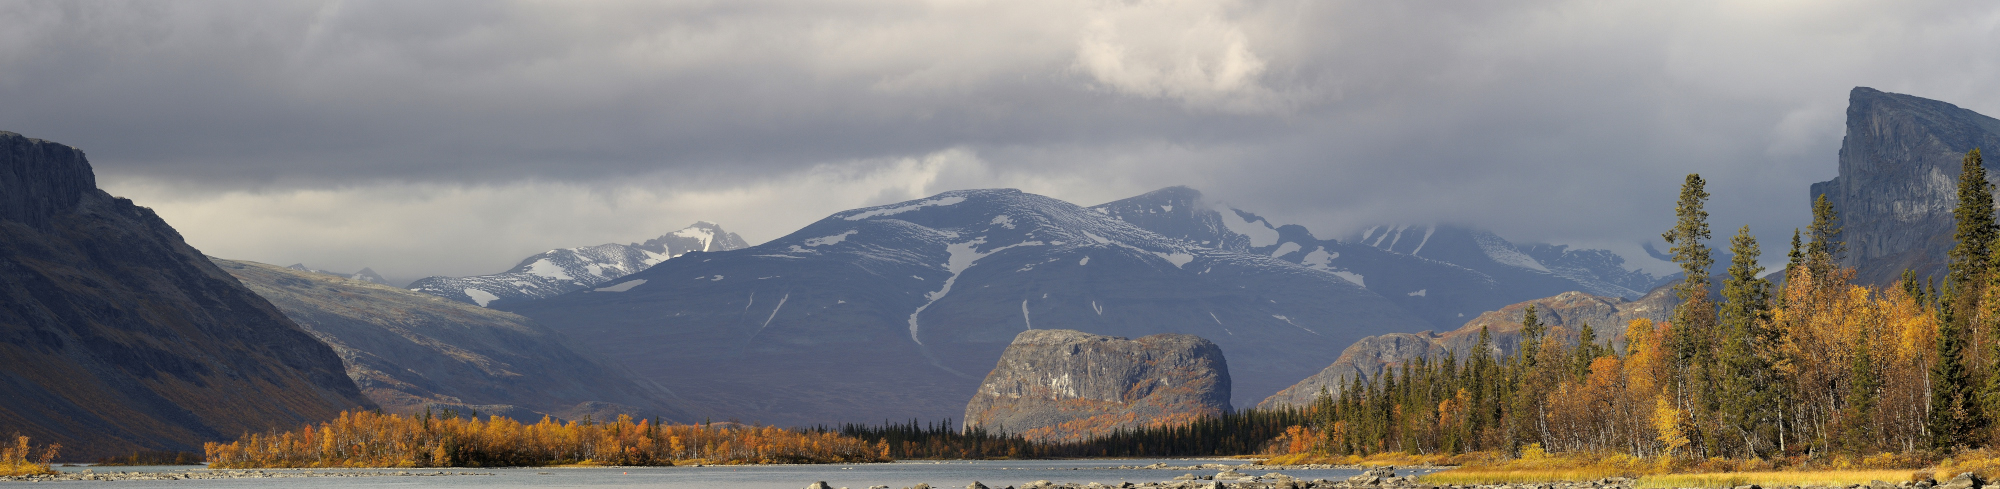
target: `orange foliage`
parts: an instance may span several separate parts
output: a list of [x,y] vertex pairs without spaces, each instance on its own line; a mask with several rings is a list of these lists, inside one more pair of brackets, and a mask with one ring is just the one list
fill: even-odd
[[591,465],[673,465],[676,461],[718,464],[883,462],[886,445],[872,445],[860,440],[831,433],[803,432],[772,427],[680,425],[659,425],[622,416],[609,423],[559,423],[547,418],[529,426],[504,417],[478,419],[411,417],[366,412],[342,413],[337,420],[293,430],[247,435],[235,442],[205,444],[211,468],[306,467],[399,467]]
[[50,467],[50,463],[60,450],[59,443],[42,448],[39,458],[31,459],[34,451],[29,444],[30,437],[18,435],[15,445],[0,447],[0,476],[51,475],[57,473]]

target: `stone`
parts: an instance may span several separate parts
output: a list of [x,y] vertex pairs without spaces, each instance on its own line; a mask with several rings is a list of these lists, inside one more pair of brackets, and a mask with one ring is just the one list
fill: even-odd
[[814,483],[807,486],[806,489],[834,489],[827,482],[823,481],[819,481]]
[[[1219,414],[1230,411],[1230,377],[1221,349],[1206,339],[1184,334],[1157,334],[1134,339],[1095,335],[1072,330],[1040,329],[1019,332],[966,406],[966,426],[1000,429],[1040,441],[1077,441],[1114,430],[1148,426],[1172,420]],[[1084,430],[1063,428],[1067,426],[1087,426]]]
[[974,481],[966,486],[966,489],[987,489],[989,488],[978,481]]

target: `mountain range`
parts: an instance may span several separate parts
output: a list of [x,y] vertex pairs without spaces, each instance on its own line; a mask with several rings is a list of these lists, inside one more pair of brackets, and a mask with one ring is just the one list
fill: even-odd
[[723,230],[719,225],[704,221],[641,243],[623,244],[612,243],[582,247],[554,249],[526,258],[513,268],[498,274],[462,277],[427,276],[410,284],[408,289],[490,308],[494,303],[540,299],[593,287],[647,268],[666,260],[691,252],[725,251],[749,247],[740,236]]
[[529,423],[546,415],[564,419],[614,419],[619,413],[683,422],[700,420],[675,406],[669,395],[612,364],[574,351],[565,339],[521,316],[366,281],[252,262],[212,259],[216,264],[268,301],[320,341],[332,347],[363,394],[387,412],[410,415],[448,409],[467,414],[503,415]]
[[[1616,268],[1616,259],[1554,248],[1535,251],[1583,264],[1553,269],[1503,240],[1478,249],[1476,239],[1495,237],[1441,227],[1433,254],[1459,247],[1506,255],[1471,268],[1375,246],[1316,239],[1299,226],[1275,226],[1249,213],[1205,202],[1194,189],[1175,187],[1088,208],[1010,189],[952,191],[921,199],[836,213],[784,237],[742,250],[690,254],[584,291],[536,300],[492,304],[534,319],[699,404],[761,422],[798,424],[955,416],[1015,335],[1027,329],[1072,329],[1096,335],[1136,337],[1162,333],[1190,334],[1211,340],[1231,356],[1232,403],[1244,408],[1322,369],[1347,345],[1374,334],[1455,328],[1471,315],[1517,301],[1594,286],[1629,293],[1617,280],[1648,280],[1642,273]],[[1432,313],[1438,303],[1456,308]]]

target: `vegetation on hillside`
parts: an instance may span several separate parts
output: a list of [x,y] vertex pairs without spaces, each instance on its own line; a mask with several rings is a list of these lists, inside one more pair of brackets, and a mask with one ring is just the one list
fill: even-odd
[[887,461],[886,446],[832,433],[799,431],[768,427],[732,425],[662,425],[623,416],[612,422],[557,422],[546,418],[532,425],[497,416],[485,420],[427,414],[409,417],[370,412],[342,413],[338,419],[293,430],[247,435],[235,442],[205,445],[210,468],[527,466],[588,465],[660,466],[684,464],[835,463]]
[[7,446],[0,446],[0,476],[52,475],[58,473],[49,466],[55,456],[59,453],[61,446],[57,444],[48,445],[38,450],[31,447],[29,436],[17,436],[14,444]]

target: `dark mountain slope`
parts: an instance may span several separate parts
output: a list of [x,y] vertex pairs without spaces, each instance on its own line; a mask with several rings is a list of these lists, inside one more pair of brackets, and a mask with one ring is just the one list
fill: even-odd
[[374,407],[345,375],[339,357],[189,246],[152,211],[96,189],[93,174],[81,150],[0,131],[0,394],[0,433],[18,432],[42,442],[63,443],[65,459],[88,459],[142,449],[200,451],[202,442],[331,418],[341,410]]
[[568,419],[611,419],[620,413],[683,422],[699,422],[700,418],[671,407],[665,392],[634,381],[628,373],[574,352],[561,338],[527,318],[386,285],[258,263],[213,259],[219,265],[338,353],[347,369],[364,394],[390,413],[415,414],[430,408],[508,416],[529,423],[546,414]]

